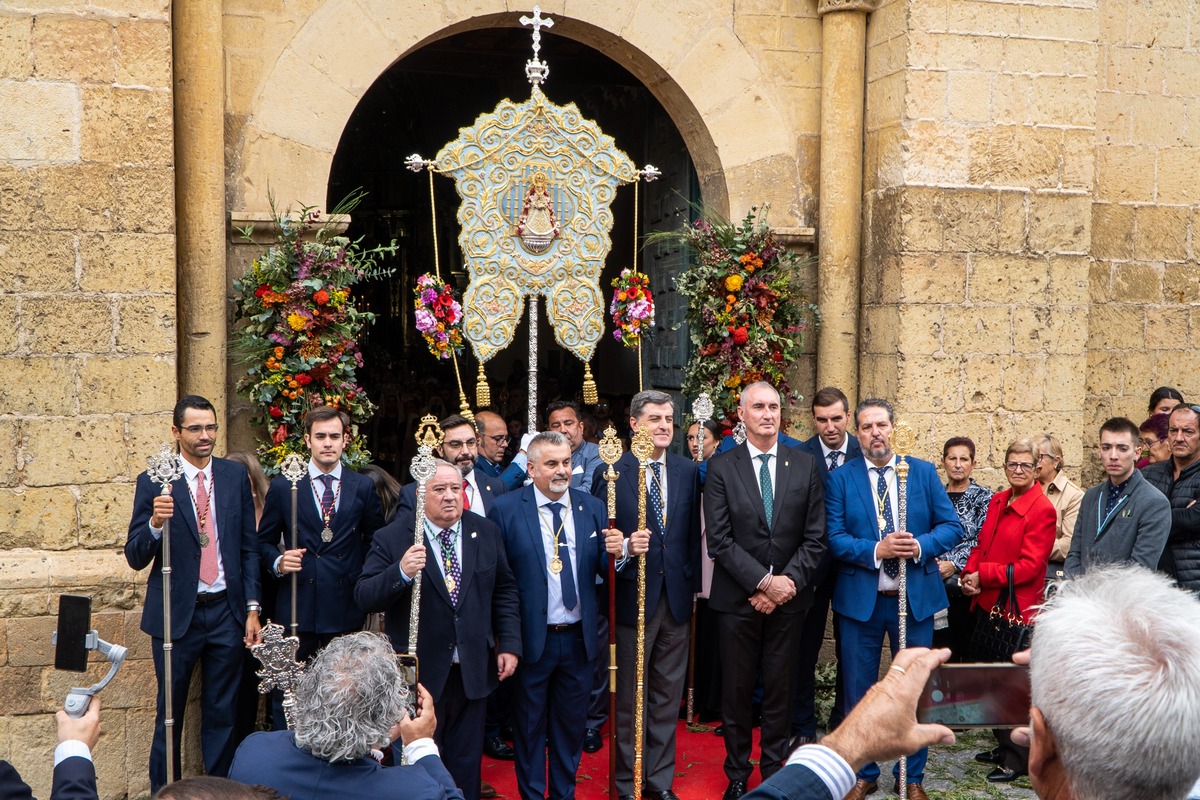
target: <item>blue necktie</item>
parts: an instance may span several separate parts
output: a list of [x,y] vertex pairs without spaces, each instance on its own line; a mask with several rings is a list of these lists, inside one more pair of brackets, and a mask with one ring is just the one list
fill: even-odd
[[553,531],[558,547],[558,556],[564,566],[560,576],[561,590],[564,607],[568,610],[574,609],[578,604],[578,599],[569,550],[561,515],[563,504],[555,502],[547,504],[553,516]]
[[665,535],[663,523],[663,503],[661,487],[662,474],[660,462],[654,461],[650,462],[653,473],[653,477],[648,488],[648,494],[653,515],[659,527],[659,532]]
[[770,474],[769,465],[770,454],[763,454],[756,456],[762,461],[759,473],[760,486],[766,519],[769,529],[773,523],[773,491]]
[[[895,531],[886,476],[890,466],[871,468],[877,472],[877,491],[884,521],[884,526],[880,532],[880,539]],[[885,574],[893,580],[899,577],[899,558],[885,558],[882,563]]]

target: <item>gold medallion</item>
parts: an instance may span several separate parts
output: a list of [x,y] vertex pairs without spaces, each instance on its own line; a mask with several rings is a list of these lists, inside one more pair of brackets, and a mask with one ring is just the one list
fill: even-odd
[[886,525],[886,520],[881,514],[878,518],[878,526],[881,531],[885,529]]
[[456,581],[451,577],[445,577],[445,584],[449,592],[454,593],[456,586]]
[[558,556],[553,556],[549,562],[549,568],[550,572],[557,575],[563,570],[563,564],[561,560]]
[[199,536],[200,542],[203,549],[209,546],[210,540],[206,533],[201,532]]
[[321,533],[321,537],[322,541],[327,543],[332,541],[333,536],[333,532],[327,524]]

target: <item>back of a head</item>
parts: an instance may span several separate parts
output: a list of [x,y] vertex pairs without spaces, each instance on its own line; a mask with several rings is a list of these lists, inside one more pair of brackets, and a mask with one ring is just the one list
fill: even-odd
[[404,682],[391,645],[385,637],[371,632],[358,632],[336,638],[320,651],[302,675],[296,690],[295,739],[297,745],[315,757],[330,762],[353,760],[365,755],[373,748],[388,744],[390,731],[404,712],[401,695]]
[[1063,583],[1038,616],[1031,663],[1033,703],[1041,712],[1054,739],[1074,797],[1092,800],[1165,800],[1183,798],[1200,768],[1200,598],[1172,586],[1166,578],[1139,567],[1119,566],[1089,570],[1085,576]]
[[270,788],[256,785],[252,786],[225,778],[210,776],[196,776],[183,779],[164,786],[154,795],[154,800],[287,800],[282,795]]

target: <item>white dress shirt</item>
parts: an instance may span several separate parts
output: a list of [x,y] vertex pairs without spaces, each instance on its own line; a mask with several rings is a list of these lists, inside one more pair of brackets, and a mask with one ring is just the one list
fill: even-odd
[[[898,476],[896,472],[897,458],[894,454],[884,467],[891,467],[885,473],[893,531],[900,531],[898,519]],[[880,505],[880,496],[878,492],[878,467],[868,459],[863,459],[866,466],[870,492],[875,512],[873,518],[877,518],[882,512]],[[879,554],[879,549],[877,544],[874,557],[875,568],[879,571],[878,591],[897,591],[899,587],[899,580],[888,576],[881,567],[883,560]],[[875,534],[881,541],[883,537],[882,531],[876,526]],[[920,562],[920,550],[918,544],[918,555],[911,560],[915,563]]]
[[746,444],[752,460],[752,465],[756,479],[756,483],[759,487],[761,497],[761,481],[757,480],[762,464],[760,457],[765,454],[771,456],[767,461],[773,496],[775,496],[776,484],[776,468],[778,457],[778,441],[777,437],[769,450],[765,451],[760,450],[747,439]]
[[[566,492],[557,500],[551,500],[535,486],[534,495],[538,513],[546,567],[548,596],[547,625],[571,624],[582,620],[582,599],[577,572],[576,539],[570,493]],[[558,542],[561,538],[566,540],[578,601],[575,609],[566,609],[563,603],[562,586],[565,569],[556,575],[548,569],[549,560],[558,554]],[[557,537],[553,524],[553,514],[545,505],[556,501],[563,506],[561,513],[563,528]]]
[[[308,475],[310,479],[312,499],[319,518],[322,518],[321,499],[324,493],[325,481],[319,481],[318,477],[324,474],[311,459],[308,465]],[[333,477],[330,487],[334,494],[334,512],[340,507],[340,493],[339,489],[342,479],[342,465],[340,460],[331,472],[327,473]]]
[[827,447],[822,439],[818,435],[818,441],[822,450],[824,463],[823,466],[828,472],[830,468],[829,456],[831,452],[836,452],[840,453],[837,466],[842,466],[848,461],[848,448],[849,436],[844,434],[841,446],[838,448],[831,449]]

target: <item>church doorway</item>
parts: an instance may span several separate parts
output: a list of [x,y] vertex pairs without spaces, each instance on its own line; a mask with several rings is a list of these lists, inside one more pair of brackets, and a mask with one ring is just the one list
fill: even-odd
[[[329,209],[358,187],[368,192],[354,213],[348,235],[369,246],[396,240],[391,277],[360,286],[363,307],[378,315],[363,344],[365,361],[359,379],[379,408],[364,432],[376,460],[402,478],[415,449],[412,437],[416,419],[428,412],[440,417],[459,408],[453,365],[430,356],[413,322],[413,287],[418,276],[434,269],[428,175],[409,172],[403,160],[414,152],[430,159],[465,126],[505,97],[520,101],[530,94],[523,67],[530,54],[529,30],[499,27],[452,34],[414,51],[386,70],[363,96],[344,129],[331,168],[327,198]],[[639,188],[640,237],[649,231],[674,229],[692,219],[691,205],[701,200],[695,168],[678,129],[653,94],[625,68],[593,48],[565,37],[543,32],[542,58],[550,64],[550,76],[543,88],[548,98],[559,104],[576,103],[584,116],[594,120],[637,165],[655,164],[664,178]],[[650,275],[656,300],[656,332],[643,349],[644,385],[677,393],[688,353],[683,301],[674,290],[673,276],[688,263],[685,251],[660,245],[641,251],[639,266]],[[609,321],[591,364],[602,402],[584,410],[597,421],[597,431],[611,419],[621,430],[630,396],[638,389],[637,356],[613,340]],[[518,329],[513,345],[487,363],[493,409],[523,426],[527,414],[523,391],[528,353],[527,319]],[[583,363],[557,345],[542,312],[539,333],[539,405],[555,399],[579,399],[583,378]],[[458,245],[457,196],[452,179],[435,177],[438,256],[443,277],[463,291],[468,279]],[[611,297],[611,280],[632,261],[635,249],[633,187],[622,187],[613,204],[612,247],[600,282],[607,302]],[[459,360],[467,397],[473,409],[476,362],[469,348]]]

